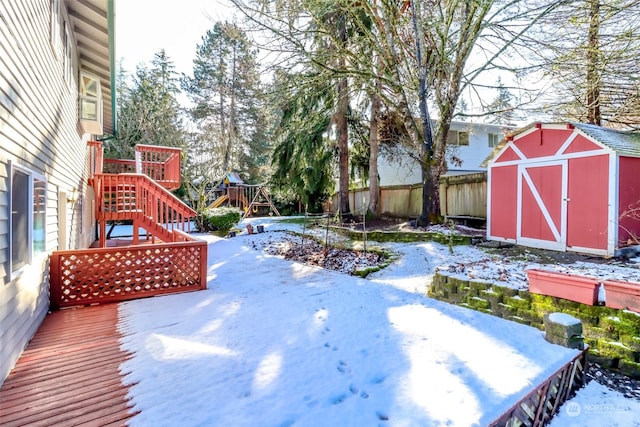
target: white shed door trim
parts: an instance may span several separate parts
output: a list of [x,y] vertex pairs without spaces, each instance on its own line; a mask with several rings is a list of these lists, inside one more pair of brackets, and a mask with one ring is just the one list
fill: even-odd
[[[567,200],[568,175],[567,160],[554,160],[552,161],[527,163],[518,165],[517,206],[517,243],[536,248],[565,251],[566,247]],[[560,185],[560,204],[561,208],[559,224],[556,224],[549,209],[545,204],[542,193],[546,188],[538,188],[534,182],[528,170],[547,166],[561,166],[562,181],[552,185]],[[533,195],[537,208],[541,211],[542,217],[553,234],[554,240],[550,240],[538,239],[522,235],[523,229],[523,191],[526,187]]]

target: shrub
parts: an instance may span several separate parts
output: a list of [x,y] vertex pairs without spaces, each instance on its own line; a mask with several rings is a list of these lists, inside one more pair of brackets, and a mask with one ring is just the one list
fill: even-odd
[[221,208],[206,209],[200,214],[199,223],[203,229],[199,231],[216,231],[227,232],[237,224],[242,219],[242,211],[236,208],[228,207],[219,207]]

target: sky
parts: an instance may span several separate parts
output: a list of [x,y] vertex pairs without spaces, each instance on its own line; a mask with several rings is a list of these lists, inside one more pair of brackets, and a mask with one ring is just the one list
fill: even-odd
[[[195,56],[196,48],[207,30],[211,29],[216,21],[232,20],[235,12],[229,0],[115,0],[116,26],[116,53],[117,63],[122,65],[127,72],[133,73],[137,65],[150,62],[160,49],[165,49],[167,55],[174,63],[177,74],[192,74],[192,61]],[[490,89],[486,96],[491,99],[496,96],[496,92]],[[473,108],[471,100],[467,99],[469,107]],[[494,84],[492,76],[488,84]],[[503,78],[506,84],[509,78]]]
[[190,74],[192,70],[192,61],[195,55],[197,45],[208,30],[212,28],[215,21],[231,20],[233,13],[226,0],[115,0],[116,28],[116,57],[119,62],[122,58],[124,69],[132,73],[138,64],[151,61],[157,52],[164,48],[168,57],[173,61],[178,73]]
[[[267,254],[263,249],[289,236],[281,230],[301,231],[299,225],[260,218],[244,221],[264,226],[264,233],[225,238],[199,235],[209,242],[207,290],[126,302],[119,305],[119,329],[122,334],[121,348],[134,355],[119,367],[131,386],[129,394],[134,410],[142,411],[128,423],[132,426],[368,426],[483,426],[489,424],[532,389],[576,355],[577,351],[548,343],[538,329],[425,297],[425,288],[436,268],[455,263],[473,263],[485,256],[475,247],[457,246],[451,255],[447,246],[431,242],[385,243],[400,256],[392,265],[364,279],[297,263]],[[640,403],[592,381],[561,408],[551,427],[637,427]],[[513,270],[513,277],[521,265],[497,265],[495,271]]]

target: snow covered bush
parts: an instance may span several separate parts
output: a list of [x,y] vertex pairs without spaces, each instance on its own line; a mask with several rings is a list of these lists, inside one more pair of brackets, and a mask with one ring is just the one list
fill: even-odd
[[202,212],[200,220],[198,222],[202,227],[201,232],[213,231],[227,232],[232,228],[242,219],[242,211],[236,208],[230,207],[221,207],[219,208],[207,209]]

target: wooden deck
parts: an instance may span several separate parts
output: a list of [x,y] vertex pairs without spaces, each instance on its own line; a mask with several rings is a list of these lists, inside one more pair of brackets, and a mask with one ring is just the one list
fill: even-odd
[[128,388],[122,384],[119,365],[130,356],[119,349],[120,334],[117,330],[118,311],[117,304],[106,304],[98,306],[66,309],[53,312],[47,316],[13,370],[0,389],[0,426],[67,426],[76,425],[89,426],[126,425],[128,419],[135,415],[129,406],[126,396]]

